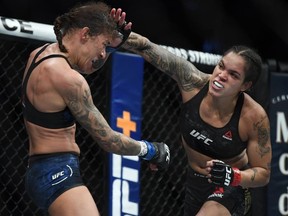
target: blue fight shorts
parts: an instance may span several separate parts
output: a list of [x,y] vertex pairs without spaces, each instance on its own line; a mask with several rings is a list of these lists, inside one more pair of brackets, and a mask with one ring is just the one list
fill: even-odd
[[74,153],[52,153],[54,154],[34,155],[29,158],[29,163],[25,178],[25,187],[28,194],[32,200],[37,206],[45,211],[48,211],[48,208],[57,197],[66,191],[72,188],[77,186],[84,185],[80,174],[79,163],[79,156]]
[[191,167],[188,167],[188,170],[186,184],[185,200],[184,211],[184,216],[192,216],[197,214],[197,213],[205,202],[211,200],[218,202],[224,206],[228,209],[232,216],[247,216],[251,214],[251,193],[249,189],[245,189],[240,186],[235,187],[231,186],[219,187],[211,183],[209,183],[207,178],[191,169]]

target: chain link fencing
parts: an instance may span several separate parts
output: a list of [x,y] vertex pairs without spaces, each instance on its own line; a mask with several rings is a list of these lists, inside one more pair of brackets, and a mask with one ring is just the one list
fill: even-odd
[[[178,118],[180,110],[180,96],[176,82],[146,63],[144,69],[142,138],[153,141],[164,141],[169,145],[171,152],[171,165],[167,172],[151,172],[148,168],[148,164],[143,161],[141,165],[140,178],[141,182],[140,207],[140,215],[147,216],[172,216],[183,215],[183,208],[186,161],[186,157],[180,143],[179,135]],[[30,201],[24,187],[24,177],[28,160],[28,137],[24,125],[21,104],[21,83],[25,65],[31,51],[46,42],[17,40],[12,37],[6,38],[1,37],[0,42],[0,82],[1,86],[0,93],[0,167],[0,216],[40,216],[44,214]],[[91,192],[102,216],[108,214],[108,153],[104,152],[82,127],[77,124],[76,140],[81,150],[80,165],[84,181]],[[99,71],[86,77],[93,95],[94,103],[107,120],[109,115],[109,75],[108,71],[112,60],[108,60],[105,66]]]
[[[181,144],[178,118],[180,113],[181,96],[175,81],[145,61],[144,68],[142,111],[142,139],[153,141],[163,141],[169,145],[171,153],[171,163],[167,171],[151,172],[146,161],[141,162],[140,180],[141,184],[140,197],[140,216],[182,216],[184,203],[185,173],[187,165],[187,161],[184,150]],[[0,34],[0,125],[0,216],[40,216],[44,214],[30,200],[24,188],[24,180],[28,159],[28,137],[24,125],[21,103],[21,82],[26,62],[32,50],[47,42],[32,40]],[[102,150],[84,129],[77,125],[76,140],[81,150],[80,161],[81,170],[84,182],[91,192],[102,216],[108,215],[108,153]],[[111,59],[110,57],[101,70],[85,77],[91,89],[95,105],[107,120],[110,115],[109,98]],[[264,73],[256,85],[254,90],[251,94],[267,111],[269,107],[269,84],[269,67],[264,63]],[[266,187],[254,189],[254,204],[253,214],[258,216],[265,215],[266,205]],[[212,71],[212,67],[199,63],[194,65],[203,71]]]

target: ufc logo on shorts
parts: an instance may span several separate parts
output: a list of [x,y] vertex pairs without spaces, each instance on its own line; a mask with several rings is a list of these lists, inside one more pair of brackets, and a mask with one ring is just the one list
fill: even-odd
[[64,175],[64,171],[62,171],[57,173],[53,175],[52,176],[52,180],[54,180]]
[[228,167],[226,167],[226,174],[224,184],[225,186],[229,186],[231,181],[231,178],[232,168]]

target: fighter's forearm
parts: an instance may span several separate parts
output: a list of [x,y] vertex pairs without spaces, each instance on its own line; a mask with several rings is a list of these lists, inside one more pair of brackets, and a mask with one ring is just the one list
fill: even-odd
[[256,167],[242,171],[241,172],[242,180],[240,185],[245,188],[251,188],[264,186],[268,184],[269,183],[270,175],[270,171],[260,167]]
[[141,54],[144,50],[146,50],[150,48],[149,45],[150,41],[145,37],[134,32],[131,32],[131,33],[126,41],[121,47],[127,50]]
[[159,45],[152,42],[147,38],[134,32],[132,32],[129,37],[128,39],[122,47],[127,50],[135,53],[140,55],[148,62],[154,66],[161,71],[165,73],[174,79],[178,79],[178,73],[181,73],[180,69],[183,65],[184,59],[181,58],[168,51],[168,50]]
[[190,62],[183,58],[176,55],[172,53],[168,50],[161,46],[152,42],[147,38],[132,31],[127,41],[124,43],[123,48],[129,51],[133,52],[142,56],[146,61],[150,63],[154,66],[161,71],[165,73],[178,82],[180,88],[184,91],[190,91],[196,87],[201,87],[208,81],[209,75],[203,73],[199,70]]

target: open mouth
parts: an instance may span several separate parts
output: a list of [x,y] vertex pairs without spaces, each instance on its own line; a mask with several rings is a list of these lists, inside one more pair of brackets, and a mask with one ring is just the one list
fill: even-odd
[[213,84],[219,88],[224,88],[224,86],[218,82],[217,81],[213,81]]
[[97,60],[92,60],[92,66],[93,68],[97,68],[98,63]]
[[104,63],[104,60],[100,59],[96,60],[92,60],[92,67],[97,70],[98,69],[102,67]]

